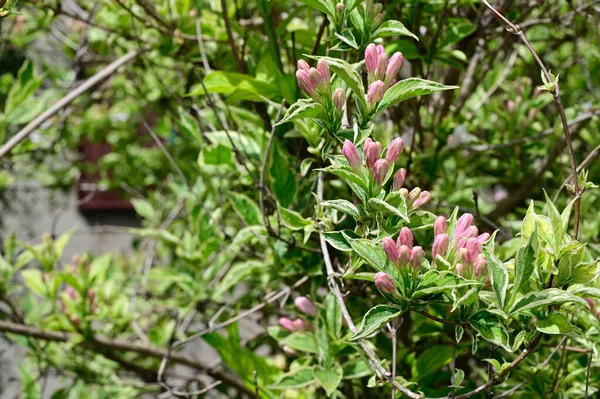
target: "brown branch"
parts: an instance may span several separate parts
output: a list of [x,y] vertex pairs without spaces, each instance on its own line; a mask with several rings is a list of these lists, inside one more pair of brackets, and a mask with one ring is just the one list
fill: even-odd
[[138,56],[145,48],[137,51],[133,51],[122,56],[91,77],[74,90],[70,92],[64,97],[44,112],[39,115],[5,143],[0,149],[0,159],[7,154],[18,144],[32,133],[43,123],[61,110],[66,107],[81,95],[105,79],[109,78],[120,67]]
[[[168,350],[152,346],[99,336],[95,336],[81,344],[92,348],[131,352],[156,358],[163,358],[168,356]],[[81,335],[64,332],[44,330],[34,327],[0,320],[0,332],[11,333],[52,342],[60,342],[65,343],[76,339],[80,339]],[[200,359],[179,353],[170,354],[170,360],[176,363],[190,367],[194,369],[201,370],[213,378],[221,380],[231,386],[247,394],[252,394],[253,392],[234,376],[220,370],[214,370]]]
[[315,40],[315,42],[311,51],[311,55],[316,55],[318,51],[322,37],[327,26],[329,22],[327,16],[324,16]]
[[228,40],[234,60],[237,66],[238,71],[242,73],[246,73],[246,69],[244,64],[240,58],[235,41],[233,35],[230,19],[229,20],[227,5],[226,0],[221,0],[221,4],[223,20],[225,24],[226,31]]
[[563,127],[565,138],[568,150],[575,196],[574,213],[574,226],[573,237],[576,241],[579,231],[580,209],[580,198],[582,193],[579,187],[577,175],[577,167],[575,161],[571,135],[564,108],[560,95],[558,80],[554,80],[533,48],[527,39],[519,26],[512,23],[498,11],[486,0],[481,0],[485,5],[509,26],[513,34],[518,36],[528,49],[540,67],[548,83],[554,82],[553,93],[553,98],[557,106]]

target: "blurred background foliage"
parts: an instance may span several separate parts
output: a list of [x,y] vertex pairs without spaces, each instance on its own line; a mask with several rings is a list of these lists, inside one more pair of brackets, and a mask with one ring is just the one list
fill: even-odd
[[[127,52],[138,51],[140,55],[50,119],[0,161],[0,193],[3,215],[11,212],[10,186],[19,180],[34,180],[53,190],[67,190],[77,185],[83,174],[98,175],[94,190],[109,190],[132,202],[143,223],[134,255],[126,259],[116,255],[102,255],[90,260],[99,277],[91,282],[81,272],[79,285],[94,286],[102,302],[99,313],[86,316],[85,326],[113,337],[136,335],[135,321],[152,344],[161,347],[186,334],[189,318],[199,323],[235,316],[238,304],[247,309],[263,300],[264,293],[308,275],[316,277],[302,289],[309,293],[324,285],[313,224],[299,234],[282,228],[277,205],[307,216],[314,214],[315,169],[322,167],[324,139],[319,125],[306,120],[277,126],[272,148],[266,152],[272,125],[283,101],[287,106],[300,98],[295,79],[296,62],[307,55],[332,55],[357,61],[373,38],[373,33],[352,23],[340,27],[314,8],[315,0],[21,0],[0,22],[0,143],[4,143],[30,121],[84,81]],[[412,99],[386,111],[375,123],[373,136],[385,142],[400,135],[409,148],[404,154],[410,184],[432,192],[431,212],[448,215],[455,205],[475,214],[482,231],[502,230],[497,237],[504,242],[516,234],[531,198],[541,213],[544,188],[551,198],[556,195],[561,210],[570,198],[562,184],[569,176],[569,162],[561,124],[551,96],[536,89],[542,83],[539,68],[528,51],[480,2],[472,0],[383,0],[384,21],[399,20],[420,39],[392,34],[382,39],[388,53],[401,50],[405,58],[400,74],[461,86],[458,90]],[[600,181],[599,151],[600,101],[600,2],[584,0],[517,0],[494,2],[510,20],[518,22],[543,61],[560,79],[561,95],[572,130],[576,162],[589,170],[588,181]],[[22,368],[26,397],[39,396],[36,367],[61,369],[73,380],[71,397],[131,397],[158,390],[154,379],[147,385],[121,377],[128,361],[156,371],[160,359],[125,356],[117,361],[97,352],[73,348],[77,356],[63,356],[63,348],[22,339],[32,354]],[[17,303],[28,323],[53,328],[74,329],[56,314],[57,302],[39,303],[24,294],[9,274],[0,291]],[[581,238],[597,258],[600,227],[598,191],[590,191],[583,197]],[[265,332],[246,339],[246,350],[239,352],[251,368],[276,366],[251,354],[262,345],[274,345]],[[108,143],[111,152],[94,163],[83,162],[82,145]],[[233,305],[228,295],[241,281],[246,284]],[[268,326],[282,309],[273,308],[259,324]],[[325,193],[325,197],[351,197],[349,190],[340,184],[338,193]],[[435,375],[423,369],[421,382],[435,385]],[[32,272],[25,283],[32,290],[42,277]],[[240,343],[213,339],[209,343],[217,348]],[[264,215],[275,221],[265,239]],[[58,248],[40,254],[40,262],[50,255],[61,257]],[[409,356],[405,362],[418,368],[424,365]],[[507,259],[513,253],[510,243],[502,248]],[[12,245],[5,230],[4,254]],[[360,281],[352,283],[357,292],[365,292]],[[355,306],[365,308],[360,298],[354,298]],[[161,146],[173,157],[170,162]]]

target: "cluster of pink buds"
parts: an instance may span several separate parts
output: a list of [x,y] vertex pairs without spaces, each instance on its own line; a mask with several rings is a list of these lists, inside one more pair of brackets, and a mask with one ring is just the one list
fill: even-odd
[[[312,326],[309,322],[299,318],[294,320],[287,318],[280,318],[279,323],[283,328],[291,332],[304,331],[308,331],[312,329]],[[316,316],[318,312],[317,308],[311,300],[305,296],[300,296],[295,299],[295,304],[298,310],[303,313],[309,316]]]
[[[331,75],[328,63],[324,59],[320,59],[317,64],[317,68],[311,68],[305,60],[298,60],[298,69],[296,73],[297,81],[300,88],[310,97],[317,102],[321,102],[331,95],[330,79]],[[338,110],[342,110],[344,104],[346,100],[346,95],[344,90],[340,88],[335,90],[331,98],[335,106]]]
[[[416,187],[409,192],[407,188],[399,188],[398,191],[401,195],[405,197],[407,204],[408,209],[416,209],[424,205],[430,201],[431,197],[429,191],[423,191],[418,187]],[[398,176],[398,180],[403,182],[406,172],[404,172],[404,176]],[[394,180],[396,182],[396,175]],[[402,168],[399,172],[403,171]],[[396,184],[394,184],[395,189]]]
[[[404,143],[401,138],[397,138],[392,141],[388,147],[385,158],[381,158],[382,150],[382,144],[369,138],[366,138],[364,145],[363,150],[366,167],[371,174],[376,184],[381,185],[384,181],[389,170],[390,165],[394,165],[400,154],[404,149]],[[351,167],[358,172],[361,168],[361,160],[357,150],[353,143],[346,139],[342,149],[342,152]]]
[[399,268],[410,267],[416,271],[420,270],[425,254],[424,250],[419,246],[413,246],[413,234],[407,227],[403,227],[400,232],[397,240],[395,242],[391,237],[387,237],[382,240],[382,248],[388,258],[392,264]]
[[368,81],[369,85],[367,93],[367,100],[371,106],[381,101],[386,90],[397,82],[395,79],[401,67],[403,59],[402,53],[398,52],[394,53],[390,59],[382,45],[369,44],[365,51],[365,65],[368,75]]
[[[87,293],[87,302],[89,306],[91,314],[93,314],[96,312],[98,305],[96,294],[94,289],[89,289]],[[67,316],[73,325],[78,326],[80,323],[80,319],[76,315],[70,314],[63,300],[60,300],[60,311]],[[65,292],[69,298],[73,301],[77,300],[79,296],[77,292],[71,285],[66,287]]]
[[[452,240],[454,250],[458,257],[458,262],[455,267],[456,274],[465,277],[474,276],[477,280],[487,274],[487,262],[482,253],[482,245],[489,240],[490,236],[487,232],[479,235],[477,227],[473,225],[474,216],[468,213],[461,216],[457,221]],[[439,216],[434,223],[434,241],[432,251],[432,257],[434,261],[439,256],[445,256],[450,248],[450,238],[446,232],[447,228],[447,221],[445,217]]]
[[397,294],[397,290],[394,282],[391,276],[384,272],[377,272],[374,277],[374,282],[376,286],[381,292],[386,294],[393,295]]

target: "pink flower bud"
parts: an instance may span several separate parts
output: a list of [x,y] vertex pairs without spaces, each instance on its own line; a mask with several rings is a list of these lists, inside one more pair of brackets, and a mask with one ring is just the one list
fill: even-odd
[[398,193],[406,199],[407,202],[409,198],[409,193],[407,189],[406,188],[402,188],[398,190]]
[[483,256],[484,255],[478,255],[474,263],[474,274],[475,278],[479,279],[487,274],[487,262]]
[[378,56],[377,47],[375,44],[371,43],[367,47],[365,51],[365,64],[367,72],[371,74],[374,73],[377,67],[378,60]]
[[352,142],[347,139],[344,143],[342,150],[342,153],[348,162],[351,167],[355,170],[360,169],[360,158],[356,148]]
[[373,178],[376,184],[379,185],[383,183],[387,175],[388,171],[389,168],[388,163],[385,159],[380,159],[375,162],[375,164],[373,168]]
[[297,81],[300,88],[304,91],[310,96],[313,97],[316,93],[316,87],[308,71],[304,70],[298,70],[296,73]]
[[469,213],[466,213],[461,216],[457,221],[456,226],[454,232],[454,238],[462,236],[465,230],[473,224],[473,215]]
[[294,331],[293,321],[287,318],[280,318],[279,321],[280,326],[289,331],[292,332]]
[[94,289],[90,289],[89,291],[88,289],[88,301],[91,303],[95,302],[96,294]]
[[59,309],[61,313],[66,314],[67,312],[66,306],[63,300],[60,300]]
[[508,100],[506,104],[507,108],[507,109],[509,112],[510,113],[514,113],[516,107],[515,102],[514,100]]
[[397,241],[397,245],[399,248],[402,244],[406,246],[410,249],[412,249],[413,245],[413,235],[410,229],[406,227],[403,227],[400,232]]
[[317,70],[319,73],[325,85],[328,86],[331,78],[329,66],[326,60],[324,59],[319,59],[318,63],[317,64]]
[[394,177],[393,181],[393,185],[392,189],[395,191],[399,191],[402,187],[405,181],[406,177],[406,171],[403,167],[401,169],[397,171]]
[[311,68],[310,67],[309,74],[317,89],[322,89],[325,85],[326,83],[324,78],[319,71],[315,68]]
[[73,315],[71,315],[69,319],[73,326],[78,327],[80,324],[80,320],[77,316]]
[[445,255],[448,249],[449,245],[449,238],[446,233],[442,233],[435,236],[433,245],[432,250],[432,258],[435,259],[438,255],[443,256]]
[[397,264],[399,263],[399,257],[398,248],[396,244],[392,238],[390,237],[385,237],[382,241],[382,248],[388,258],[392,263]]
[[305,296],[300,296],[295,299],[295,304],[298,309],[299,310],[304,313],[310,316],[315,316],[317,313],[317,309],[316,307],[310,299]]
[[447,226],[447,219],[443,216],[438,216],[435,221],[434,224],[434,236],[437,236],[446,232]]
[[591,312],[594,312],[595,310],[595,305],[592,298],[584,298],[584,299],[588,304]]
[[425,254],[424,250],[420,246],[416,246],[412,249],[411,260],[411,266],[415,269],[419,270],[423,261]]
[[296,356],[297,354],[295,350],[286,345],[287,346],[283,346],[282,349],[285,354],[289,356]]
[[598,318],[600,321],[600,309],[598,309],[595,314],[596,318]]
[[368,91],[367,98],[370,105],[373,105],[379,102],[383,97],[385,90],[385,84],[381,80],[377,80],[369,85]]
[[466,248],[468,252],[469,263],[473,262],[481,253],[481,245],[477,239],[472,237],[467,240]]
[[292,322],[293,331],[307,331],[311,329],[310,324],[307,322],[301,319],[297,319]]
[[343,14],[346,8],[345,4],[341,2],[338,2],[336,5],[336,11],[339,16],[343,16]]
[[368,168],[371,169],[374,167],[375,163],[379,158],[381,151],[381,145],[379,142],[375,142],[369,138],[366,138],[364,146],[364,151],[365,161]]
[[465,267],[469,266],[471,262],[471,260],[469,256],[469,252],[466,248],[462,248],[458,250],[458,254],[460,259],[462,263]]
[[375,73],[376,77],[381,80],[385,79],[385,74],[388,67],[389,62],[389,58],[387,54],[384,50],[383,52],[379,54],[377,66]]
[[392,55],[389,61],[385,74],[385,83],[389,83],[395,78],[399,71],[403,61],[403,56],[401,52],[397,52]]
[[481,245],[482,243],[482,245],[489,240],[490,236],[490,234],[488,233],[481,233],[477,238],[477,239]]
[[393,295],[396,293],[396,287],[394,282],[392,278],[389,274],[382,272],[377,272],[374,277],[374,281],[376,286],[381,292]]
[[429,192],[427,191],[423,191],[419,196],[419,197],[415,202],[414,200],[413,207],[416,208],[417,208],[429,202],[431,197]]
[[455,266],[455,270],[456,274],[462,277],[464,277],[466,272],[465,267],[460,263],[459,263]]
[[478,235],[478,228],[475,226],[469,226],[465,231],[462,236],[463,237],[466,239],[473,237],[477,237]]
[[75,289],[71,286],[67,286],[66,291],[67,295],[72,299],[75,300],[77,297],[77,293]]
[[346,100],[346,96],[345,91],[341,88],[337,88],[334,92],[332,96],[333,103],[337,110],[342,111]]
[[418,187],[417,187],[410,191],[408,198],[409,202],[413,202],[414,201],[419,197],[421,193],[421,189]]
[[402,139],[401,138],[397,138],[392,141],[388,147],[388,149],[386,155],[386,160],[391,164],[393,164],[398,158],[401,152],[403,151],[404,147],[404,143]]
[[399,248],[399,264],[401,265],[405,265],[409,263],[412,256],[412,252],[410,248],[409,247],[405,245],[401,245]]
[[298,68],[298,70],[304,70],[308,72],[310,68],[309,64],[305,61],[303,60],[299,60],[297,64]]

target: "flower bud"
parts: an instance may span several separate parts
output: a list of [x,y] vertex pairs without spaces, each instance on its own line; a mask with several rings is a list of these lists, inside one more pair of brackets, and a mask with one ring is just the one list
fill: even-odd
[[490,236],[490,234],[488,233],[481,233],[477,238],[477,239],[481,245],[482,243],[482,245],[489,240]]
[[395,176],[394,176],[392,189],[395,191],[399,191],[402,187],[405,181],[406,177],[406,169],[402,168],[396,172]]
[[338,20],[338,21],[342,21],[344,16],[344,14],[346,7],[344,3],[340,2],[339,1],[336,5],[336,13]]
[[280,326],[289,331],[292,332],[294,331],[293,321],[287,318],[280,318],[279,321]]
[[408,264],[410,261],[412,256],[412,252],[410,248],[409,247],[405,245],[401,245],[399,248],[399,264],[404,265]]
[[317,313],[317,309],[316,307],[310,299],[305,296],[300,296],[295,299],[295,304],[298,309],[299,310],[304,313],[310,316],[315,316]]
[[373,27],[377,28],[378,27],[380,26],[383,20],[384,14],[381,12],[380,11],[373,19]]
[[456,226],[454,232],[454,238],[462,236],[465,230],[473,224],[473,215],[469,213],[466,213],[461,216],[457,221]]
[[425,191],[420,194],[418,199],[413,203],[413,207],[416,208],[417,208],[429,202],[430,198],[431,197],[429,192],[427,191]]
[[411,260],[411,266],[415,269],[419,270],[423,261],[425,254],[424,250],[420,246],[416,246],[412,249]]
[[481,253],[481,245],[477,239],[478,238],[469,238],[467,241],[466,248],[468,252],[468,256],[470,261],[469,263],[473,262]]
[[399,71],[403,61],[403,56],[401,52],[397,52],[392,55],[389,61],[385,74],[385,83],[389,83],[395,78]]
[[464,277],[466,272],[465,267],[460,263],[459,263],[455,266],[455,270],[456,274],[462,277]]
[[319,59],[318,63],[317,64],[317,70],[319,73],[322,79],[324,85],[327,86],[329,85],[331,76],[329,66],[326,60],[324,59]]
[[385,90],[385,84],[381,80],[377,80],[369,85],[368,91],[367,98],[370,105],[373,105],[379,102],[383,97]]
[[462,236],[463,237],[466,239],[473,237],[477,237],[478,235],[478,228],[475,226],[469,226],[464,232]]
[[435,259],[438,255],[443,256],[445,255],[448,249],[449,245],[449,237],[445,232],[440,234],[436,235],[434,241],[432,249],[432,258]]
[[375,163],[379,158],[381,151],[381,145],[379,142],[375,142],[369,138],[367,138],[363,147],[364,151],[365,161],[368,168],[371,169],[374,167]]
[[309,65],[306,61],[302,60],[299,60],[297,64],[298,68],[296,69],[300,70],[304,70],[308,72],[310,70],[310,66]]
[[403,245],[407,246],[410,250],[413,246],[413,235],[410,229],[406,227],[403,227],[400,232],[397,241],[398,248],[402,245]]
[[410,191],[409,196],[408,198],[409,202],[413,202],[419,197],[421,193],[421,189],[418,187],[417,187]]
[[377,185],[381,185],[384,181],[387,175],[388,171],[389,168],[388,163],[385,159],[380,159],[375,162],[375,164],[373,168],[373,178],[374,180]]
[[384,51],[379,54],[377,66],[375,72],[376,78],[382,80],[385,78],[385,74],[389,64],[389,59],[387,53]]
[[301,319],[297,319],[292,322],[293,331],[307,331],[311,328],[309,323]]
[[72,299],[75,300],[77,297],[77,293],[75,289],[71,286],[67,286],[66,291],[67,295]]
[[344,143],[342,150],[342,153],[348,162],[351,167],[356,171],[360,166],[360,158],[356,148],[352,142],[347,139]]
[[374,277],[374,281],[376,286],[381,292],[392,295],[396,294],[396,287],[394,282],[392,278],[389,274],[382,272],[377,272]]
[[91,304],[92,303],[95,301],[96,294],[94,289],[90,289],[89,291],[88,289],[88,300]]
[[376,67],[377,69],[378,58],[377,46],[372,43],[367,46],[367,47],[365,51],[365,63],[366,69],[369,74],[371,74],[375,73]]
[[595,305],[592,298],[584,298],[584,299],[588,304],[591,312],[594,312],[595,310]]
[[296,356],[297,354],[297,352],[293,349],[286,345],[287,346],[283,346],[282,349],[285,354],[289,356]]
[[316,86],[307,70],[298,70],[296,73],[297,81],[300,88],[304,91],[310,96],[313,97],[316,93]]
[[487,262],[483,256],[479,255],[475,261],[474,264],[474,275],[476,279],[478,279],[486,275],[487,273]]
[[333,103],[337,110],[342,111],[346,100],[346,95],[345,91],[341,88],[337,88],[334,92],[332,96]]
[[458,254],[460,259],[462,263],[465,267],[469,266],[471,264],[471,260],[469,256],[469,251],[465,248],[461,248],[458,250]]
[[310,68],[309,73],[310,77],[314,83],[316,88],[317,89],[321,89],[325,86],[326,82],[324,78],[319,71],[315,68]]
[[447,226],[447,219],[443,216],[438,216],[435,221],[434,224],[434,236],[437,236],[446,232]]
[[391,164],[393,164],[398,158],[401,152],[403,151],[404,147],[404,143],[402,139],[401,138],[397,138],[392,141],[388,147],[388,149],[386,155],[386,160]]
[[398,264],[399,262],[399,257],[398,248],[396,244],[392,238],[390,237],[385,237],[382,241],[382,248],[389,260],[394,264]]
[[409,193],[407,189],[406,188],[402,188],[398,190],[398,193],[405,198],[406,201],[408,201],[409,195]]

